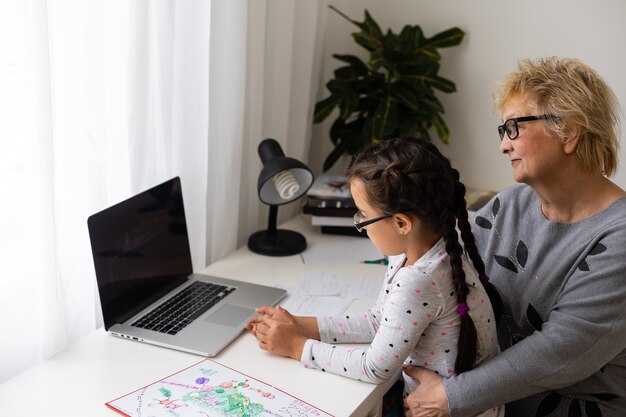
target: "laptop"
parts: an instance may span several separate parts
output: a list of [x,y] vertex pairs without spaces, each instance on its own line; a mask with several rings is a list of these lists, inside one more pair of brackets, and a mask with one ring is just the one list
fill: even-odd
[[88,226],[105,329],[114,336],[180,350],[205,356],[215,356],[244,330],[245,323],[255,314],[254,308],[263,305],[274,305],[286,295],[286,290],[228,279],[193,273],[180,177],[176,177],[93,215],[88,218]]

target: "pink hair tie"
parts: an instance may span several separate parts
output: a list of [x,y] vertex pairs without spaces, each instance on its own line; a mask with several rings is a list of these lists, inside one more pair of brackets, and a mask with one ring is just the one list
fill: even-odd
[[460,316],[462,316],[469,312],[470,310],[469,306],[464,302],[457,304],[457,314]]
[[489,281],[489,277],[485,274],[480,274],[479,277],[480,282],[484,285],[486,285]]

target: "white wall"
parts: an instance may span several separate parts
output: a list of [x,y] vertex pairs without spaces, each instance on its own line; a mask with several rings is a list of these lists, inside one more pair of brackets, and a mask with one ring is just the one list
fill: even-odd
[[[441,50],[443,56],[440,74],[456,83],[457,93],[439,95],[446,111],[444,117],[451,131],[450,145],[439,146],[459,170],[465,183],[471,186],[499,190],[513,183],[510,166],[498,150],[499,138],[495,129],[500,122],[493,110],[491,95],[496,82],[514,69],[519,58],[557,55],[579,58],[599,72],[614,90],[623,108],[626,109],[626,0],[591,1],[587,0],[532,0],[528,1],[480,0],[465,1],[455,0],[330,0],[329,2],[355,20],[363,21],[363,9],[367,8],[384,30],[391,28],[397,33],[405,24],[419,24],[427,37],[456,25],[467,33],[460,46]],[[351,53],[365,58],[364,50],[354,43],[350,34],[358,29],[329,8],[326,22],[322,69],[322,77],[318,91],[318,100],[328,95],[324,85],[332,76],[332,72],[340,63],[330,56],[335,53]],[[330,118],[314,128],[309,164],[317,172],[321,171],[322,161],[332,148],[327,132],[331,122]],[[623,143],[620,158],[622,165],[614,179],[622,188],[626,188],[626,143]],[[341,171],[341,167],[334,167],[332,171]]]

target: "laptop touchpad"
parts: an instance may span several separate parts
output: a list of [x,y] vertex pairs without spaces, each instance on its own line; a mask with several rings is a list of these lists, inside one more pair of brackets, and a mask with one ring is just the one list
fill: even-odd
[[255,315],[255,311],[252,309],[238,306],[227,303],[223,305],[216,311],[208,317],[205,321],[231,327],[240,327],[247,322],[247,321],[251,316]]

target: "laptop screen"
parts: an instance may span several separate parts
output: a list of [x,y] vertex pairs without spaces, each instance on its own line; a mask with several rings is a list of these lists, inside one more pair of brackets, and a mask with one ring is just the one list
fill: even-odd
[[191,257],[184,211],[180,178],[176,177],[168,181],[141,193],[89,217],[88,225],[103,316],[106,330],[114,324],[123,322],[183,282],[192,272]]

